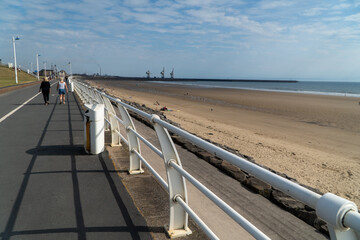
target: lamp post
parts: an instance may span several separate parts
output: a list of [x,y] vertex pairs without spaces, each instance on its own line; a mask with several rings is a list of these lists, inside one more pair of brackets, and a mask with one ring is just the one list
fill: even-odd
[[38,57],[41,55],[37,54],[36,53],[37,67],[37,78],[39,82],[39,64]]
[[15,80],[17,85],[18,83],[18,79],[17,70],[16,55],[16,51],[15,42],[16,40],[20,40],[17,36],[15,39],[14,35],[12,39],[13,43],[14,57],[14,62],[15,76]]
[[71,62],[68,63],[70,70],[70,75],[72,75],[72,73]]
[[101,68],[100,64],[98,64],[100,71],[100,77],[101,75]]
[[44,63],[44,77],[46,78],[47,77],[46,72],[46,61],[42,62]]

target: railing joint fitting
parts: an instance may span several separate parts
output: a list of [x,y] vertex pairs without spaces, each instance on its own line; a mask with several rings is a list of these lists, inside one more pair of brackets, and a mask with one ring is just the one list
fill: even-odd
[[171,199],[175,202],[177,202],[177,198],[182,198],[180,199],[184,200],[181,194],[177,194]]
[[176,162],[176,160],[174,159],[170,159],[167,161],[167,165],[170,167],[172,167],[171,164],[173,162],[177,163]]
[[155,123],[155,119],[160,119],[160,117],[158,115],[154,114],[152,114],[151,117],[151,121],[154,125]]

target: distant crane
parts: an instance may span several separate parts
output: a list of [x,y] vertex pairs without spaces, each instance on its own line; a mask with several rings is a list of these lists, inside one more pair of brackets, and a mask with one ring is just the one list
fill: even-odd
[[151,72],[149,70],[145,73],[147,74],[147,78],[151,78],[150,77]]
[[163,69],[161,73],[161,78],[164,78],[165,73],[164,66]]
[[170,72],[170,76],[172,80],[174,77],[174,69],[173,67],[172,72]]

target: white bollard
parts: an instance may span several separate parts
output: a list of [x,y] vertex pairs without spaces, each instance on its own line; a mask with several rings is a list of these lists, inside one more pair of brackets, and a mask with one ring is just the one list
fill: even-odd
[[98,154],[104,151],[105,143],[104,145],[105,140],[104,129],[104,104],[84,104],[87,109],[85,113],[84,124],[84,147],[86,152],[90,154]]

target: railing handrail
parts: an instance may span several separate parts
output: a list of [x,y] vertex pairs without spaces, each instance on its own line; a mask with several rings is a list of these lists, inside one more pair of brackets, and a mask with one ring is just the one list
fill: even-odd
[[[332,194],[321,195],[280,176],[249,161],[225,150],[196,136],[181,129],[159,118],[138,109],[97,89],[80,82],[76,82],[81,86],[95,92],[121,106],[142,116],[154,124],[158,124],[165,129],[182,137],[190,142],[231,163],[250,174],[269,184],[288,195],[315,209],[320,217],[328,223],[330,235],[333,230],[335,237],[338,230],[344,231],[349,228],[353,231],[355,236],[360,233],[360,215],[355,204],[347,200]],[[197,188],[205,194],[209,199],[213,201],[230,216],[250,233],[258,239],[269,239],[263,233],[250,223],[234,210],[189,174],[173,160],[166,162],[178,171],[181,175],[187,179]],[[155,147],[137,132],[132,129],[128,129],[131,131],[153,151],[161,157],[163,153]],[[141,155],[141,154],[135,151],[141,161],[151,168],[151,171],[164,187],[168,190],[168,185],[155,171]],[[323,209],[327,207],[338,209],[330,213]],[[204,231],[208,234],[213,233],[207,230],[205,224]],[[345,210],[342,216],[338,216],[340,211]],[[196,218],[196,214],[192,212],[190,215]],[[203,226],[202,219],[197,221]],[[89,97],[93,98],[90,94],[86,93]],[[212,238],[217,236],[209,235]],[[122,121],[116,116],[117,120]],[[190,210],[183,208],[188,212]]]
[[183,137],[190,142],[231,163],[244,170],[250,174],[268,183],[286,194],[291,196],[305,204],[315,209],[317,201],[320,199],[321,195],[314,192],[300,185],[282,177],[272,172],[242,158],[219,147],[202,139],[179,128],[161,119],[152,119],[152,115],[135,108],[97,89],[92,89],[95,91],[130,110],[135,112],[150,121],[154,121],[170,131]]
[[[213,196],[212,201],[222,209],[225,213],[231,217],[246,230],[251,234],[259,239],[270,239],[252,224],[243,217],[204,186],[199,184],[193,185],[205,194],[205,196]],[[110,99],[114,102],[128,109],[133,110],[138,114],[151,121],[154,120],[154,116],[141,111],[127,104],[120,101],[120,100],[106,94],[85,84],[78,82],[79,84],[88,89],[90,89]],[[211,239],[219,239],[212,231],[208,231],[209,228],[203,222],[191,209],[192,208],[188,207],[184,208],[194,219]],[[133,151],[140,159],[149,169],[164,188],[165,190],[169,191],[169,186],[164,180],[149,164],[137,151]],[[130,128],[129,130],[136,134],[139,139],[144,140],[143,142],[152,150],[159,155],[163,155],[159,150],[150,144],[141,135]],[[100,103],[95,99],[91,99],[95,102]],[[179,202],[183,207],[183,202]],[[91,96],[91,94],[87,94],[85,95]],[[189,177],[189,174],[186,175]]]

